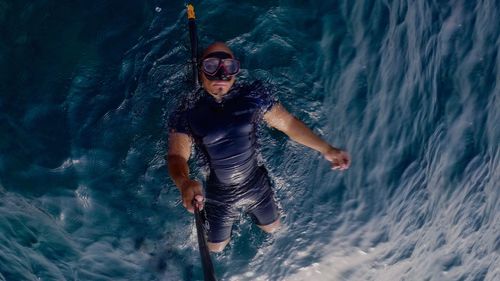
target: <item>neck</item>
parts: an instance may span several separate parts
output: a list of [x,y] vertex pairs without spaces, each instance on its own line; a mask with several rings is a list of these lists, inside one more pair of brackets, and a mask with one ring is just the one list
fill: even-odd
[[218,102],[222,101],[223,97],[225,94],[218,93],[214,93],[210,92],[207,91],[208,95],[209,94]]
[[214,97],[215,100],[219,102],[230,92],[223,92],[222,89],[217,89],[214,91],[210,91],[206,89],[204,90],[213,97]]

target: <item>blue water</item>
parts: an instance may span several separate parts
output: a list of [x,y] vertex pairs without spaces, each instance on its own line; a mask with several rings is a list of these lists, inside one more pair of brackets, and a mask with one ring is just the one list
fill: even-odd
[[[280,133],[264,127],[260,133],[262,160],[270,171],[283,217],[283,229],[274,236],[264,234],[244,215],[235,227],[231,244],[223,253],[212,256],[220,280],[434,280],[500,281],[500,4],[497,0],[471,1],[244,1],[195,1],[202,46],[216,40],[227,41],[243,64],[240,80],[264,79],[274,87],[283,105],[330,142],[351,152],[353,166],[346,172],[332,172],[318,154],[288,140]],[[0,1],[0,280],[203,280],[193,220],[180,204],[179,193],[167,175],[165,158],[167,147],[166,118],[190,89],[188,64],[189,48],[183,1],[41,1]],[[196,177],[203,174],[193,161],[192,168]]]

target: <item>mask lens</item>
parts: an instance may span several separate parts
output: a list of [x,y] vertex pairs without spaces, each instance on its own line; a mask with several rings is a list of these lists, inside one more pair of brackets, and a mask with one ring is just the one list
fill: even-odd
[[239,71],[239,63],[237,60],[233,59],[225,59],[222,61],[225,69],[228,75],[234,75],[238,73]]
[[220,61],[220,59],[218,58],[206,58],[208,59],[204,59],[202,63],[203,71],[206,73],[211,75],[216,73],[219,67]]

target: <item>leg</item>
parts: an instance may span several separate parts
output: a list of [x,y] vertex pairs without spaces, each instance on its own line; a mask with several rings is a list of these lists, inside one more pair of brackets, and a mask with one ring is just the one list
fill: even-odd
[[268,233],[272,233],[278,230],[281,225],[279,217],[279,213],[277,205],[271,192],[267,196],[262,199],[248,212],[249,214],[257,225],[259,227],[264,231]]
[[208,249],[212,252],[222,252],[226,245],[229,243],[230,239],[230,238],[227,239],[221,242],[216,243],[208,242],[207,243]]
[[238,213],[229,205],[219,203],[215,203],[213,200],[209,201],[205,203],[206,220],[208,221],[207,236],[207,246],[211,252],[221,252],[229,242],[231,234],[232,227],[234,220],[238,217]]
[[277,231],[281,226],[280,220],[278,217],[273,223],[266,225],[256,225],[264,231],[268,233],[273,233]]

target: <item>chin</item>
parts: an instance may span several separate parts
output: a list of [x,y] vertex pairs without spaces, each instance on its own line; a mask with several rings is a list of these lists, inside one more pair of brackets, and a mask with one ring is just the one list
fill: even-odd
[[234,82],[234,78],[228,81],[218,80],[208,81],[210,80],[205,80],[207,78],[203,77],[204,78],[204,86],[206,90],[212,93],[217,96],[221,96],[226,94],[231,88]]
[[223,81],[225,82],[220,81],[222,82],[216,82],[212,83],[211,88],[212,88],[214,92],[225,93],[229,91],[231,84],[228,82]]

